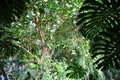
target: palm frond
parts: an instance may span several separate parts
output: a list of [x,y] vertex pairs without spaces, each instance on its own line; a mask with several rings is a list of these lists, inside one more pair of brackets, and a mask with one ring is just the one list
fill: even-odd
[[95,63],[96,64],[97,62],[98,66],[97,68],[108,69],[106,68],[115,67],[117,69],[119,69],[120,67],[120,28],[118,27],[113,27],[115,28],[111,28],[106,31],[107,32],[102,32],[97,36],[92,40],[94,41],[91,41],[91,46],[90,53],[92,53],[92,58],[95,58],[100,55],[102,56],[98,59],[97,60]]
[[66,70],[67,72],[66,76],[70,78],[78,79],[82,78],[86,75],[86,71],[79,63],[75,62],[72,63],[72,64],[68,66]]
[[86,0],[82,7],[80,8],[79,12],[77,25],[80,27],[79,29],[82,35],[87,38],[90,39],[94,37],[100,33],[98,32],[106,31],[106,29],[111,28],[119,24],[117,23],[120,23],[120,0],[101,0],[100,2],[95,0]]

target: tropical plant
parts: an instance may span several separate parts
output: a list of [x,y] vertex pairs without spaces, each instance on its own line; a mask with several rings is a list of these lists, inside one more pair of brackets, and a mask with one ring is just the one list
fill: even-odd
[[[67,67],[66,71],[67,71],[67,74],[66,74],[67,77],[69,77],[69,78],[73,78],[73,79],[85,79],[87,73],[86,73],[87,72],[87,68],[86,67],[87,67],[84,61],[83,58],[85,58],[85,56],[83,57],[83,55],[81,55],[80,57],[74,57],[74,59],[71,61],[70,65]],[[79,58],[79,59],[78,58]],[[81,60],[80,60],[81,59]],[[83,61],[82,60],[83,60]],[[83,62],[83,63],[82,63]]]
[[79,25],[79,30],[81,33],[85,38],[90,40],[90,53],[92,53],[92,58],[96,59],[97,57],[97,61],[95,63],[99,64],[97,68],[106,69],[111,67],[115,67],[115,68],[119,69],[120,65],[120,46],[119,42],[120,42],[119,36],[120,32],[119,33],[120,29],[119,27],[120,19],[120,0],[86,0],[83,5],[80,9],[79,12],[77,25]]

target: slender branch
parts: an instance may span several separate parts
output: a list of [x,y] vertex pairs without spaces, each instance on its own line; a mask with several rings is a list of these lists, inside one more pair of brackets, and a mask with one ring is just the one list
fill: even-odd
[[31,53],[32,52],[28,52],[30,51],[28,50],[22,46],[18,45],[20,44],[15,44],[18,46],[23,50],[29,54],[34,58],[38,60],[39,62],[39,58]]

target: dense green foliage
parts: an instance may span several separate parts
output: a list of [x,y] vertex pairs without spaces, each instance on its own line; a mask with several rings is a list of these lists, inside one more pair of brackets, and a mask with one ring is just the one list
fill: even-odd
[[[100,80],[115,79],[119,79],[119,71],[112,67],[119,68],[119,40],[119,27],[118,29],[119,21],[119,1],[117,0],[87,0],[84,3],[84,0],[18,0],[20,1],[11,0],[13,1],[5,0],[0,2],[0,13],[1,11],[0,18],[1,23],[0,26],[0,52],[1,50],[0,57],[0,80],[1,80],[3,75],[5,80],[50,80]],[[80,26],[78,27],[76,26],[76,22]],[[95,61],[96,65],[92,65]],[[101,68],[104,69],[103,72],[102,73]],[[99,70],[95,68],[99,68]],[[5,5],[1,4],[4,3]],[[89,45],[90,42],[90,47]]]

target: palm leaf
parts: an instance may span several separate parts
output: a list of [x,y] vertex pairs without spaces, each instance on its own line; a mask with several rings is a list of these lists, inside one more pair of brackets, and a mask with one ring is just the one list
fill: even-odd
[[94,0],[86,0],[82,7],[80,8],[78,18],[77,25],[80,26],[79,30],[83,36],[89,39],[91,39],[97,35],[99,34],[99,32],[105,31],[109,28],[111,28],[119,24],[117,23],[120,23],[120,0],[101,0],[101,2]]
[[99,55],[101,55],[101,59],[100,57],[95,63],[96,64],[97,62],[98,66],[97,68],[105,69],[107,68],[114,67],[118,69],[120,68],[120,29],[119,27],[115,27],[113,28],[108,29],[105,33],[104,31],[100,33],[99,34],[99,35],[94,38],[92,42],[91,40],[91,46],[90,53],[92,53],[92,58],[95,58]]
[[76,62],[78,61],[75,61],[73,62],[68,66],[66,70],[67,72],[66,76],[70,78],[78,79],[83,78],[86,74],[86,70],[78,63]]

